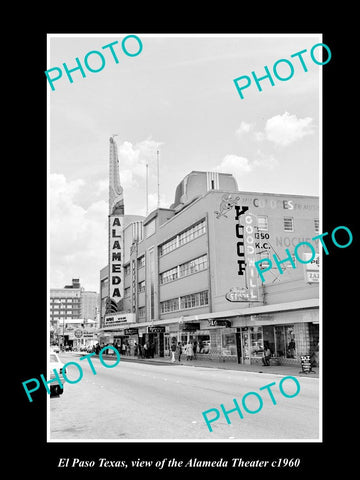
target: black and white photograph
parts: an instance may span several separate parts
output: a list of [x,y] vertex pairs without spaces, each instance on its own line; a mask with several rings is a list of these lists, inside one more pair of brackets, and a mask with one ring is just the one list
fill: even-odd
[[46,233],[46,272],[41,339],[46,370],[37,370],[39,362],[27,362],[19,389],[26,412],[40,410],[45,421],[42,444],[51,455],[51,469],[61,474],[90,472],[144,474],[151,472],[229,471],[233,474],[310,472],[309,462],[300,448],[320,452],[324,442],[324,368],[336,359],[346,335],[338,345],[325,338],[331,320],[323,280],[334,272],[333,264],[347,269],[356,238],[348,215],[338,216],[340,205],[334,194],[334,216],[323,215],[329,204],[325,192],[330,164],[324,167],[325,131],[330,119],[324,98],[325,80],[333,70],[339,51],[319,29],[309,33],[155,33],[122,30],[118,33],[85,33],[46,32],[46,63],[42,72],[46,101]]
[[322,226],[320,221],[321,71],[331,59],[331,51],[319,35],[178,35],[61,36],[49,35],[48,101],[49,141],[49,332],[50,358],[61,365],[62,390],[54,380],[54,395],[49,398],[48,425],[49,440],[176,441],[321,441],[321,328],[319,283],[321,279],[319,253]]

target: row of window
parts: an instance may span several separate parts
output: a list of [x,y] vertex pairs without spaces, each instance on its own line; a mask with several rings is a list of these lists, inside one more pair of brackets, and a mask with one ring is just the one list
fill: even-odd
[[[170,240],[163,244],[159,248],[159,256],[162,256],[206,233],[206,222],[205,219],[194,225]],[[263,215],[257,215],[257,222],[258,230],[264,232],[268,232],[268,217]],[[292,217],[283,217],[283,228],[285,232],[295,232],[294,218]],[[172,271],[168,271],[166,276],[164,275],[164,280],[160,283],[166,283],[175,279],[178,278],[177,266]],[[137,268],[145,267],[145,255],[143,255],[137,259]],[[314,219],[314,227],[315,233],[319,233],[319,219]],[[124,267],[125,276],[130,274],[130,263]],[[168,275],[169,280],[165,279]]]
[[[283,228],[285,232],[293,232],[295,231],[294,222],[294,218],[292,217],[284,217],[283,220]],[[266,216],[258,215],[257,218],[258,230],[261,231],[268,231],[268,217]],[[319,219],[314,219],[314,227],[315,233],[319,233]]]
[[160,246],[159,251],[159,255],[162,256],[189,242],[202,235],[206,233],[206,223],[205,219],[200,222],[187,229],[183,232],[177,235],[173,238]]
[[203,306],[208,306],[208,290],[204,291],[179,297],[160,302],[160,313],[166,313]]
[[207,254],[206,254],[197,258],[177,266],[164,272],[160,274],[160,284],[165,284],[175,280],[198,272],[206,269],[208,265]]
[[[208,265],[207,258],[207,254],[204,255],[182,264],[175,267],[164,272],[159,275],[160,284],[165,284],[175,280],[201,271],[206,269]],[[145,292],[145,280],[138,283],[138,293],[142,293]],[[124,291],[124,297],[129,298],[131,293],[130,287],[126,287]]]

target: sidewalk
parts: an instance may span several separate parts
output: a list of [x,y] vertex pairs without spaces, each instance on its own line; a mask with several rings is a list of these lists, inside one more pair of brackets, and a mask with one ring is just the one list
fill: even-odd
[[[240,364],[233,362],[210,359],[204,360],[200,359],[188,361],[186,359],[179,362],[178,360],[172,363],[169,357],[143,358],[138,358],[137,356],[121,355],[121,362],[127,361],[141,363],[172,366],[175,365],[181,365],[191,367],[215,368],[229,370],[246,371],[260,373],[268,373],[289,376],[302,376],[312,378],[319,378],[319,368],[315,368],[313,372],[307,374],[302,372],[300,364],[295,366],[291,365],[272,365],[267,367],[262,365],[250,364],[252,365]],[[113,358],[113,355],[103,355],[104,358]]]

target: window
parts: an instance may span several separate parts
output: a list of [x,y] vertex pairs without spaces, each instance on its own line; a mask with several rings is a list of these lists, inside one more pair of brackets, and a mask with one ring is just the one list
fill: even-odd
[[267,216],[263,216],[259,215],[257,218],[258,224],[258,230],[261,231],[268,231],[268,218]]
[[140,268],[145,266],[145,255],[143,255],[137,259],[137,267]]
[[129,264],[125,266],[124,267],[124,272],[125,276],[129,275],[130,273],[130,264]]
[[172,281],[177,279],[178,277],[178,267],[175,267],[171,269],[160,274],[160,284],[165,284]]
[[166,254],[182,245],[183,245],[191,241],[205,233],[206,233],[206,223],[205,219],[200,222],[194,225],[162,245],[160,247],[159,254],[161,256]]
[[177,248],[177,237],[175,237],[161,246],[160,249],[160,256],[164,255],[167,253],[168,253]]
[[180,265],[179,270],[179,276],[181,277],[192,274],[198,272],[207,268],[207,256],[206,254],[202,256],[190,261]]
[[199,293],[187,295],[180,297],[180,309],[186,309],[198,307],[208,305],[208,291],[204,291]]
[[318,233],[319,233],[319,219],[314,219],[314,224],[315,232]]
[[294,221],[293,217],[284,217],[284,231],[289,232],[293,232],[294,230]]
[[141,307],[139,307],[138,310],[138,317],[141,318],[145,318],[145,307],[143,306]]
[[208,305],[208,291],[204,291],[197,293],[183,296],[179,298],[170,299],[160,303],[161,313],[167,313],[185,309],[189,309]]
[[144,280],[138,283],[138,292],[140,293],[145,292],[145,280]]
[[197,258],[168,270],[160,274],[160,284],[164,284],[186,276],[203,270],[207,268],[207,254]]
[[177,311],[179,310],[179,298],[175,298],[173,299],[167,300],[160,303],[161,314],[162,313],[167,313]]
[[201,235],[205,233],[206,231],[205,220],[203,220],[203,221],[188,229],[184,232],[179,235],[179,245],[182,245],[187,243]]
[[129,297],[130,295],[130,287],[128,287],[124,289],[124,297]]

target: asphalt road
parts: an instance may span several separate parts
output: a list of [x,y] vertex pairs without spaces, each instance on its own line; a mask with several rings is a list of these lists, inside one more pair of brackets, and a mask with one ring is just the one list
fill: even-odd
[[[76,384],[66,383],[61,397],[49,398],[48,414],[49,430],[49,440],[116,440],[129,441],[150,440],[189,441],[194,440],[209,441],[222,439],[238,441],[259,440],[301,440],[316,441],[319,437],[319,378],[296,377],[300,385],[300,392],[291,398],[280,393],[279,384],[284,376],[268,374],[171,364],[158,365],[133,362],[121,362],[113,368],[105,368],[98,358],[91,357],[97,374],[93,374],[87,360],[79,362],[79,357],[73,354],[62,353],[60,357],[64,363],[72,361],[82,365],[83,378]],[[248,413],[242,405],[242,397],[249,392],[257,392],[264,403],[257,413]],[[220,418],[211,424],[212,432],[207,427],[202,412],[213,408],[219,411]],[[260,407],[260,401],[253,393],[246,397],[245,404],[248,410],[255,411]],[[282,387],[285,394],[294,395],[298,388],[292,379],[283,381]],[[227,422],[219,404],[227,410],[235,409],[234,397],[239,404],[243,418],[235,411],[228,414],[231,424]],[[69,378],[74,380],[79,377],[79,371],[74,364],[67,368]],[[258,390],[272,382],[276,384],[271,387],[276,403],[271,400],[268,389]],[[208,413],[208,419],[214,418],[217,412]],[[105,360],[110,366],[111,361]]]

